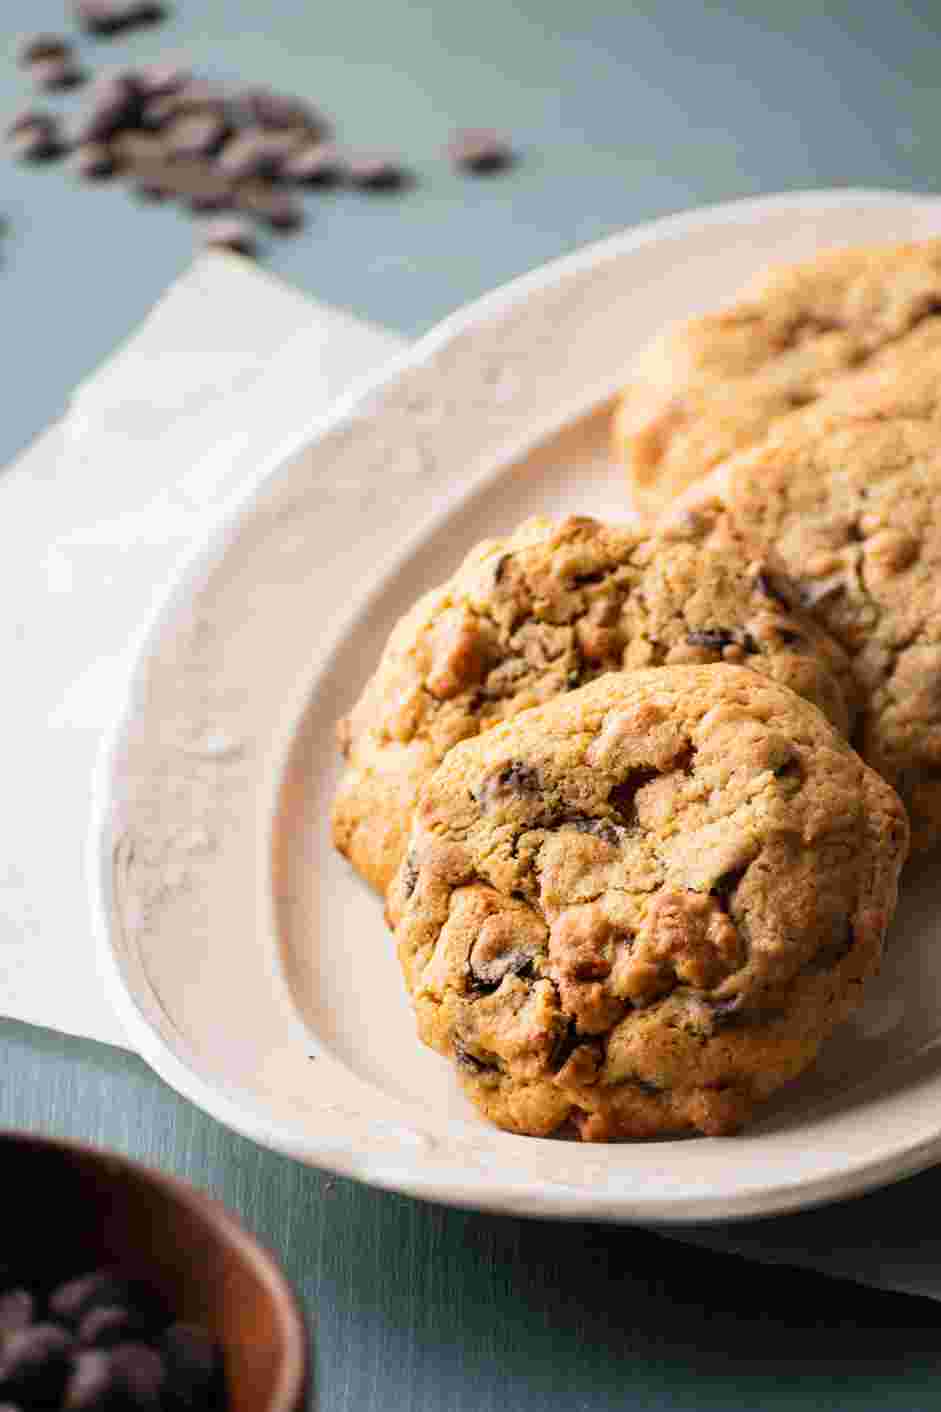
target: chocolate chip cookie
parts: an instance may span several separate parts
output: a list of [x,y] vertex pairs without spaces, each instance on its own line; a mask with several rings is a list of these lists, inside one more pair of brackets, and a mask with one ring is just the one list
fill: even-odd
[[659,538],[584,518],[529,521],[507,539],[487,541],[474,549],[451,581],[422,599],[395,628],[376,672],[350,715],[340,725],[340,739],[348,762],[333,808],[335,844],[373,885],[384,892],[402,858],[417,790],[454,744],[612,670],[678,663],[738,662],[778,679],[819,705],[842,731],[851,726],[855,690],[845,653],[797,608],[770,556],[751,562],[718,516],[674,526]]
[[866,760],[894,785],[910,809],[914,846],[923,851],[941,840],[941,320],[933,320],[879,356],[815,406],[779,421],[759,446],[732,458],[695,492],[687,493],[685,504],[721,516],[758,556],[774,548],[804,603],[849,653],[864,698],[854,740]]
[[773,269],[749,285],[733,306],[668,330],[641,355],[619,405],[614,424],[614,445],[627,470],[636,506],[654,514],[670,503],[676,494],[734,452],[758,442],[778,417],[818,399],[842,376],[941,311],[941,239],[917,243],[830,249],[797,266]]
[[899,798],[812,706],[767,677],[738,666],[721,664],[614,673],[452,748],[420,795],[406,857],[388,894],[388,911],[422,1040],[454,1061],[461,1083],[481,1112],[500,1126],[524,1134],[570,1133],[588,1141],[657,1136],[692,1129],[715,1135],[738,1130],[759,1102],[808,1067],[829,1032],[855,1005],[879,961],[907,845],[907,821]]

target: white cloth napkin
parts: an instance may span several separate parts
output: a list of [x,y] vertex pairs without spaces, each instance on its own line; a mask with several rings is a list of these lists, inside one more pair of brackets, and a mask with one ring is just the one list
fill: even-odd
[[[8,664],[6,776],[0,808],[0,1014],[120,1045],[128,1042],[97,984],[82,862],[91,772],[102,732],[109,726],[129,667],[129,646],[181,558],[271,454],[273,426],[287,444],[356,377],[378,366],[402,345],[398,338],[298,294],[238,257],[206,255],[166,294],[137,333],[77,391],[64,420],[41,437],[0,479],[0,543],[10,592],[0,604],[0,630]],[[769,1262],[802,1265],[856,1281],[941,1298],[941,1235],[931,1223],[941,1190],[941,1171],[935,1169],[901,1185],[840,1206],[742,1225],[675,1230],[675,1237]]]
[[273,451],[272,428],[289,442],[357,376],[378,365],[403,345],[391,335],[310,300],[238,257],[216,254],[204,256],[164,296],[135,335],[77,390],[63,421],[42,436],[0,479],[0,554],[9,591],[0,602],[0,632],[10,685],[4,706],[8,750],[0,810],[0,1013],[121,1046],[128,1042],[97,982],[83,868],[91,773],[102,733],[111,723],[129,667],[128,648],[180,560]]

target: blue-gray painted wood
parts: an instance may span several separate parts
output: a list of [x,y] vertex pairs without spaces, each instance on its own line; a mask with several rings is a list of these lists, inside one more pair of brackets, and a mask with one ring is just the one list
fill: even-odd
[[[349,0],[338,6],[291,0],[177,0],[171,24],[113,44],[83,40],[86,62],[115,64],[182,50],[207,74],[271,81],[320,101],[337,119],[344,142],[401,151],[415,163],[420,181],[403,197],[310,196],[308,228],[299,239],[267,240],[266,263],[312,293],[415,336],[457,304],[544,260],[631,223],[700,203],[784,188],[860,184],[934,190],[941,102],[941,11],[932,3],[864,6],[845,0],[697,4],[686,0],[515,0]],[[309,1311],[315,1378],[312,1405],[328,1412],[587,1412],[626,1407],[705,1412],[754,1407],[796,1412],[823,1405],[905,1411],[937,1407],[940,1315],[934,1305],[693,1250],[642,1232],[521,1222],[436,1209],[323,1177],[238,1139],[169,1091],[140,1061],[117,1051],[8,1022],[0,1026],[0,1124],[92,1139],[182,1175],[220,1196],[281,1256]],[[80,188],[61,166],[32,171],[0,162],[0,211],[10,226],[0,245],[3,386],[0,465],[60,411],[71,387],[128,333],[191,256],[190,219],[168,208],[141,207],[120,188]],[[457,178],[436,155],[450,128],[456,124],[501,126],[517,139],[524,159],[511,175],[483,183]],[[61,28],[67,0],[5,0],[0,9],[2,51],[24,30]],[[24,77],[0,62],[0,106],[11,111],[29,96]],[[935,1219],[928,1186],[909,1182],[913,1233]],[[867,1198],[878,1230],[880,1197]]]

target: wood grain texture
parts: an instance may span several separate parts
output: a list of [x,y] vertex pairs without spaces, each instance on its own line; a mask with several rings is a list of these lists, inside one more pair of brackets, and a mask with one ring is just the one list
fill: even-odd
[[[935,1304],[694,1249],[638,1229],[546,1224],[446,1210],[369,1190],[345,1179],[332,1179],[263,1150],[229,1132],[172,1092],[138,1060],[116,1050],[11,1022],[0,1023],[0,1125],[77,1137],[113,1148],[179,1175],[223,1200],[281,1258],[310,1321],[313,1380],[310,1407],[323,1412],[600,1412],[626,1407],[704,1412],[753,1407],[800,1412],[838,1400],[841,1408],[902,1412],[935,1406],[941,1377],[941,1309]],[[836,1215],[826,1211],[798,1217],[810,1243],[825,1242]],[[918,1178],[911,1181],[913,1225],[924,1226],[930,1188]],[[879,1196],[864,1198],[878,1230]]]

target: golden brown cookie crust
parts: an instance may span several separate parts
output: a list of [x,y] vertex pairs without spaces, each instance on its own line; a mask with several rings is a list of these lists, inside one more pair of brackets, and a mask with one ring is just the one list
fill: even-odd
[[758,1103],[809,1066],[823,1040],[858,1001],[864,981],[877,968],[907,846],[907,820],[898,798],[812,706],[757,672],[724,664],[614,673],[453,748],[422,791],[406,856],[389,892],[388,911],[422,1040],[453,1059],[465,1090],[487,1118],[516,1132],[546,1136],[564,1128],[587,1141],[642,1137],[693,1129],[716,1135],[740,1128]]
[[333,809],[334,842],[366,879],[384,892],[402,858],[418,790],[453,745],[610,671],[679,663],[738,662],[768,674],[818,704],[842,731],[850,728],[855,708],[855,684],[844,652],[806,615],[794,608],[770,559],[752,562],[720,518],[714,515],[707,526],[694,519],[659,538],[584,518],[528,521],[510,537],[478,545],[448,584],[424,597],[394,629],[377,670],[351,714],[339,726],[347,765]]
[[842,377],[941,311],[941,239],[916,243],[852,247],[826,251],[799,265],[773,269],[749,284],[733,306],[668,330],[638,357],[632,380],[619,399],[613,430],[614,449],[626,468],[637,508],[655,515],[728,456],[759,441],[778,418],[825,395]]
[[941,840],[941,320],[933,320],[881,354],[814,407],[781,420],[759,446],[732,459],[684,501],[694,512],[719,513],[757,556],[774,549],[805,605],[849,652],[864,701],[854,740],[866,760],[894,785],[911,811],[914,847],[924,851]]

